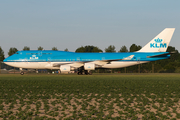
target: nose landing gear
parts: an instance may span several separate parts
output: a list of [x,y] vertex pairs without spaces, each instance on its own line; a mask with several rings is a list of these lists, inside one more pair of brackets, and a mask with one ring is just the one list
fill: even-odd
[[24,75],[24,72],[22,71],[19,73],[22,75]]
[[22,75],[24,75],[23,69],[21,68],[19,68],[21,76]]

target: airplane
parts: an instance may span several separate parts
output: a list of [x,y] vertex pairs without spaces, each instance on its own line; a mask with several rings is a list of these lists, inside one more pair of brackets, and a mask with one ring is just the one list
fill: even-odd
[[100,68],[119,68],[131,66],[144,63],[165,59],[169,58],[171,53],[170,52],[166,52],[167,49],[173,34],[175,30],[175,28],[166,28],[154,38],[142,48],[138,51],[134,52],[120,53],[79,53],[63,51],[43,50],[18,51],[14,54],[13,55],[6,58],[3,62],[8,65],[11,66],[15,67],[20,68],[21,72],[20,73],[22,76],[24,73],[22,69],[24,68],[29,69],[56,69],[61,71],[62,72],[68,72],[72,71],[77,70],[78,75],[83,74],[92,74],[92,70],[94,70]]

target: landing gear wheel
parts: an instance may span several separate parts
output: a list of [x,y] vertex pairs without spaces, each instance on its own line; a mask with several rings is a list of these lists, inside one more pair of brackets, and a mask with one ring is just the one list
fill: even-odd
[[92,71],[85,70],[83,71],[78,71],[77,74],[80,75],[92,75]]
[[20,72],[21,75],[25,75],[24,74],[23,70],[22,72]]
[[83,72],[86,73],[84,74],[88,75],[88,71],[87,70]]
[[87,72],[90,74],[88,75],[92,75],[92,72],[91,71]]
[[76,74],[81,75],[82,75],[82,72],[79,72]]

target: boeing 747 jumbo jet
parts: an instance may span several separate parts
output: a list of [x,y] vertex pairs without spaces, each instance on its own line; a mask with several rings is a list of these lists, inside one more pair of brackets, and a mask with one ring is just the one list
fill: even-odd
[[[19,51],[14,54],[15,55],[10,56],[3,61],[6,64],[11,66],[20,68],[21,71],[22,69],[22,68],[31,69],[58,69],[62,72],[67,72],[75,70],[79,71],[78,72],[78,74],[91,74],[91,70],[94,70],[100,68],[119,68],[126,67],[139,64],[146,63],[151,61],[155,61],[169,58],[171,53],[165,51],[167,50],[167,49],[175,29],[176,28],[166,28],[159,34],[143,47],[143,48],[136,52],[120,53],[79,53],[62,51],[44,50],[40,51],[36,50],[24,51]],[[22,70],[21,73],[23,76],[24,72]]]

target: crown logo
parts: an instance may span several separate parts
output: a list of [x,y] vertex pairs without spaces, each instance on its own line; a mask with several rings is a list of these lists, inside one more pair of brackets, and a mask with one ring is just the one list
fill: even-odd
[[160,38],[153,40],[158,43],[161,43],[162,41],[162,39],[158,39]]

